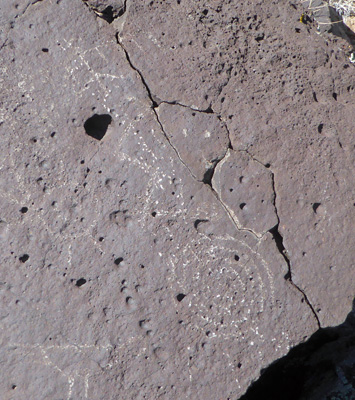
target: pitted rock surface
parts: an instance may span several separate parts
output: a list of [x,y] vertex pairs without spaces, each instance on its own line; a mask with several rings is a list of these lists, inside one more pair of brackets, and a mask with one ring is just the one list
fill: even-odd
[[354,188],[351,170],[354,160],[353,79],[354,67],[340,48],[343,40],[317,34],[315,22],[304,25],[298,21],[303,7],[286,2],[178,1],[117,1],[106,5],[118,13],[108,22],[101,2],[76,0],[16,1],[6,0],[1,5],[0,150],[0,230],[1,352],[0,393],[10,399],[238,399],[269,364],[286,354],[290,348],[309,338],[319,327],[340,323],[351,309],[355,277],[351,273],[353,265]]
[[[300,23],[300,15],[307,10],[308,3],[272,2],[244,3],[232,1],[198,1],[192,7],[189,1],[167,1],[162,5],[158,2],[132,3],[120,39],[149,85],[153,94],[162,100],[175,101],[202,109],[209,107],[226,122],[233,150],[246,150],[263,165],[269,164],[273,173],[280,232],[292,266],[293,282],[306,293],[323,326],[337,325],[343,322],[351,307],[354,295],[355,275],[351,273],[353,265],[354,236],[343,232],[351,232],[355,223],[353,208],[355,194],[351,177],[348,173],[353,162],[354,102],[354,66],[349,60],[349,43],[333,35],[319,36],[316,21]],[[162,14],[167,13],[165,20],[171,27],[173,18],[188,22],[172,28],[173,35],[165,34],[165,26],[159,23],[149,24]],[[207,71],[218,70],[221,63],[229,74],[224,81],[224,73],[209,75]],[[314,213],[314,206],[319,203],[323,205],[324,219]],[[201,88],[208,88],[207,100],[202,89],[192,91],[201,79]],[[143,53],[138,50],[137,43],[143,43],[148,52]],[[159,55],[165,52],[167,59],[163,64]],[[174,84],[166,84],[168,77],[174,77]],[[196,42],[203,45],[197,50],[192,46]],[[339,283],[346,274],[346,279],[339,290]],[[194,74],[185,74],[188,69],[195,70]]]
[[184,164],[188,166],[192,175],[199,181],[209,181],[217,164],[226,154],[229,144],[229,139],[228,132],[225,125],[218,119],[216,115],[197,111],[186,107],[162,103],[157,109],[159,120],[170,142],[177,152]]
[[212,183],[220,198],[223,203],[228,209],[239,228],[249,230],[259,237],[269,231],[278,224],[278,219],[275,208],[275,195],[273,187],[273,179],[272,174],[267,168],[251,158],[246,152],[236,152],[229,149],[226,155],[216,168]]

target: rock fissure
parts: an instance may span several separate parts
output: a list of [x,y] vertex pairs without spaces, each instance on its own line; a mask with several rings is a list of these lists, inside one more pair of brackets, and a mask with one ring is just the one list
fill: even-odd
[[307,296],[305,292],[297,285],[293,282],[292,275],[292,269],[291,260],[288,254],[287,250],[284,245],[284,240],[279,230],[280,222],[280,217],[278,211],[276,202],[277,198],[277,194],[275,180],[275,175],[273,171],[267,166],[257,159],[247,150],[241,150],[248,154],[252,159],[262,165],[266,168],[271,172],[272,182],[272,187],[274,194],[274,198],[273,203],[278,223],[274,227],[269,230],[269,232],[273,237],[276,246],[279,252],[284,259],[288,268],[288,271],[284,277],[287,280],[303,295],[304,300],[309,307],[317,322],[318,327],[321,328],[320,321],[316,312],[313,306]]
[[274,205],[275,211],[278,221],[277,225],[268,231],[272,234],[277,248],[287,264],[288,270],[287,274],[285,275],[285,279],[289,281],[303,296],[306,303],[309,307],[317,322],[318,327],[321,328],[320,321],[314,308],[307,296],[305,292],[299,286],[295,284],[292,278],[292,270],[291,261],[286,248],[285,249],[283,237],[279,231],[280,219],[277,208],[276,202],[277,194],[275,186],[275,177],[273,172],[271,170],[274,195]]
[[206,108],[208,109],[202,110],[199,109],[176,101],[172,101],[162,100],[164,101],[160,101],[158,105],[163,104],[175,105],[183,107],[195,112],[209,114],[215,114],[215,113],[211,107]]
[[134,66],[127,51],[119,39],[119,33],[116,33],[116,39],[117,43],[124,52],[126,58],[130,66],[139,76],[147,92],[148,96],[152,103],[152,107],[153,109],[158,107],[160,105],[154,99],[154,95],[152,94],[150,89],[143,76],[139,69]]
[[38,3],[44,1],[42,0],[36,0],[31,2],[25,7],[25,8],[22,12],[21,14],[15,16],[15,19],[22,17],[27,11],[30,7]]
[[[139,75],[142,82],[147,92],[149,98],[152,104],[152,108],[155,114],[156,119],[161,128],[165,138],[169,144],[176,154],[181,163],[185,166],[194,180],[201,182],[208,186],[217,200],[220,204],[237,230],[240,231],[246,231],[250,233],[259,240],[260,238],[255,232],[250,229],[240,227],[224,203],[220,198],[218,194],[212,185],[212,179],[215,169],[220,162],[224,159],[227,153],[229,148],[232,148],[229,131],[227,129],[229,140],[228,146],[224,155],[220,160],[218,160],[212,168],[212,173],[205,182],[205,179],[201,181],[194,175],[189,167],[181,158],[178,151],[169,139],[168,135],[167,135],[156,111],[156,108],[160,105],[155,101],[150,89],[145,80],[140,70],[135,67],[132,62],[127,51],[119,39],[119,33],[117,33],[116,36],[117,43],[124,52],[127,61],[132,69]],[[205,111],[195,110],[191,107],[176,103],[170,103],[166,101],[161,101],[160,103],[174,104],[182,106],[190,109],[194,111],[199,112],[213,114],[214,112],[211,107],[209,111]]]
[[157,106],[158,108],[158,103],[155,101],[150,89],[145,80],[142,74],[132,63],[128,53],[120,41],[118,33],[117,32],[116,39],[118,44],[124,52],[126,57],[127,61],[132,69],[138,74],[140,78],[142,83],[146,90],[149,98],[152,104],[152,109],[155,115],[155,117],[167,141],[176,154],[181,163],[185,166],[194,180],[198,180],[186,163],[182,160],[180,155],[177,149],[173,145],[165,131],[163,126],[156,111]]
[[[181,106],[200,113],[215,114],[222,123],[222,117],[215,113],[211,106],[204,110],[194,109],[196,108],[174,101],[158,100],[152,93],[142,73],[132,62],[128,52],[119,39],[119,32],[116,32],[116,39],[117,43],[124,52],[127,61],[132,69],[138,74],[152,104],[152,108],[156,119],[169,145],[173,149],[179,160],[186,168],[194,180],[201,182],[208,186],[224,210],[235,227],[239,231],[247,231],[260,240],[260,236],[252,230],[248,228],[242,228],[235,219],[215,189],[212,184],[212,179],[218,164],[223,161],[227,154],[229,149],[233,149],[227,124],[224,124],[227,130],[229,141],[228,146],[223,156],[218,160],[214,161],[212,167],[206,173],[202,181],[197,178],[186,163],[182,159],[177,148],[172,143],[167,134],[156,110],[160,104],[165,104]],[[285,277],[303,296],[304,300],[311,310],[317,322],[319,328],[321,327],[319,319],[313,307],[304,291],[293,282],[292,277],[291,261],[289,257],[286,249],[283,243],[283,238],[279,231],[280,219],[276,204],[276,197],[275,178],[274,174],[270,169],[257,159],[247,150],[239,150],[246,152],[252,159],[270,170],[272,178],[272,184],[274,195],[274,199],[273,203],[278,223],[269,231],[275,241],[275,245],[287,264],[288,272]],[[126,7],[126,0],[123,6]]]

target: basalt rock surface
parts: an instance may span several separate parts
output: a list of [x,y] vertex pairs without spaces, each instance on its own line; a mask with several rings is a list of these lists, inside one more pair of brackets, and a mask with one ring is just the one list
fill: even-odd
[[305,4],[286,1],[178,0],[155,1],[3,0],[0,5],[0,138],[0,236],[1,350],[0,392],[7,399],[239,399],[269,364],[286,355],[291,348],[309,339],[319,328],[340,325],[351,310],[354,296],[355,202],[354,71],[348,56],[348,42],[327,32],[320,35],[311,13],[302,23],[299,16],[307,10]]

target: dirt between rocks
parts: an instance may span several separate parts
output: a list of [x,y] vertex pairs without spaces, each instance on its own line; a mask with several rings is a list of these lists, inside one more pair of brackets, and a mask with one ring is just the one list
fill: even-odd
[[0,392],[3,399],[205,399],[239,399],[267,367],[320,330],[341,325],[351,311],[354,297],[355,207],[355,121],[354,44],[351,30],[342,23],[333,24],[336,10],[327,8],[320,18],[308,2],[291,1],[181,0],[120,0],[109,2],[92,0],[2,0],[0,6],[0,53],[1,57],[0,96],[0,227],[1,353]]

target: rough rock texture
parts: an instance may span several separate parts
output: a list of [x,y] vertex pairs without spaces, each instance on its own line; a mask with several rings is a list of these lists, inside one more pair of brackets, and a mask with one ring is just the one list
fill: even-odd
[[217,192],[220,199],[229,211],[239,228],[249,230],[254,233],[257,237],[261,237],[278,224],[278,219],[275,207],[275,196],[273,184],[273,177],[270,171],[258,162],[254,160],[245,152],[237,152],[229,150],[224,158],[217,166],[212,182],[213,186]]
[[200,181],[209,181],[213,173],[214,168],[219,161],[225,156],[229,145],[229,139],[228,132],[224,124],[219,120],[215,114],[204,113],[185,107],[163,103],[156,109],[160,121],[171,144],[175,149],[182,161],[187,167],[195,178]]
[[108,2],[100,0],[83,0],[97,15],[105,20],[110,23],[115,19],[121,16],[125,13],[126,9],[126,4],[127,0],[113,0]]
[[252,385],[239,400],[258,400],[262,398],[277,400],[350,400],[355,398],[355,362],[355,346],[355,308],[352,309],[344,323],[337,327],[325,328],[319,330],[308,340],[292,349],[287,355],[270,366],[264,371],[259,380]]
[[[227,125],[234,150],[246,150],[263,165],[270,164],[274,177],[281,234],[292,265],[293,281],[306,293],[323,326],[336,325],[343,322],[350,309],[354,295],[355,275],[350,273],[353,269],[353,252],[355,236],[350,234],[355,223],[354,204],[355,195],[353,178],[349,173],[354,161],[353,143],[354,123],[354,68],[343,51],[349,48],[345,41],[329,36],[325,39],[317,33],[317,24],[313,22],[303,24],[299,20],[306,7],[283,1],[247,3],[220,0],[195,2],[177,1],[131,3],[123,31],[119,35],[136,68],[140,70],[152,92],[158,98],[181,103],[202,109],[211,107]],[[173,20],[186,20],[187,24],[172,24]],[[140,52],[138,45],[144,47],[145,53]],[[170,26],[169,33],[165,33],[166,26]],[[166,83],[173,76],[173,83]],[[193,69],[194,74],[186,74]]]
[[354,179],[350,173],[354,160],[354,80],[354,67],[339,47],[345,43],[330,36],[318,36],[315,23],[301,24],[299,18],[302,8],[287,2],[186,1],[141,1],[113,2],[107,6],[122,10],[108,19],[98,3],[75,0],[22,1],[3,0],[0,6],[1,35],[0,120],[0,225],[1,361],[0,391],[8,399],[183,399],[238,399],[269,364],[286,354],[290,348],[310,337],[320,327],[341,323],[351,308],[355,278],[352,273],[354,249]]

